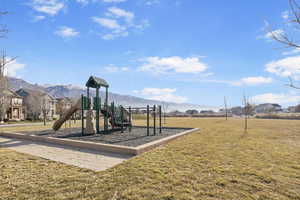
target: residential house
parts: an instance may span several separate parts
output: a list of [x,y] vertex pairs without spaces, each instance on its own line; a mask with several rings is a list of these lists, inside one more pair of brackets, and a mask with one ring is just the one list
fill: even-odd
[[278,104],[267,103],[263,104],[260,104],[256,106],[255,105],[254,111],[257,113],[274,113],[282,111],[282,107]]
[[230,112],[234,115],[240,116],[243,115],[244,111],[244,108],[240,107],[242,106],[238,106],[236,107],[232,107],[230,110]]
[[216,113],[212,110],[202,110],[201,109],[200,114],[213,114]]
[[186,112],[184,113],[191,115],[199,114],[199,111],[197,110],[186,110]]
[[43,119],[45,113],[45,118],[48,120],[52,120],[57,117],[56,114],[56,99],[54,98],[50,95],[42,91],[27,89],[21,89],[15,92],[22,97],[23,97],[24,104],[26,107],[26,119],[34,120]]
[[290,106],[287,108],[290,113],[295,113],[296,111],[296,106]]
[[7,90],[5,91],[7,98],[8,96],[8,107],[6,111],[6,113],[4,117],[4,120],[9,121],[20,121],[25,119],[25,109],[23,105],[23,98],[13,91],[11,90]]
[[68,98],[69,97],[65,97],[63,98],[57,98],[56,101],[56,113],[61,116],[69,109],[71,108],[73,104],[72,99]]

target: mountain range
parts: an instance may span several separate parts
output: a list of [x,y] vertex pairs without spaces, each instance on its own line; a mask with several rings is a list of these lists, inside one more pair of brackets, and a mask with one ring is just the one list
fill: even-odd
[[[37,90],[45,92],[56,98],[68,97],[71,98],[79,98],[82,94],[86,94],[86,89],[71,85],[51,85],[49,84],[45,85],[33,84],[26,81],[22,79],[10,77],[8,78],[9,84],[11,89],[15,91],[22,88],[26,89]],[[146,99],[129,95],[122,95],[110,92],[109,93],[109,102],[113,101],[117,104],[126,106],[139,107],[149,105],[158,105],[163,103],[159,101]],[[220,109],[217,107],[213,107],[209,106],[192,104],[186,103],[181,103],[165,102],[164,105],[167,105],[167,112],[178,110],[183,112],[189,109],[204,110],[216,110]],[[104,98],[105,95],[103,91],[100,91],[101,98]],[[95,92],[91,90],[91,95],[95,97]]]

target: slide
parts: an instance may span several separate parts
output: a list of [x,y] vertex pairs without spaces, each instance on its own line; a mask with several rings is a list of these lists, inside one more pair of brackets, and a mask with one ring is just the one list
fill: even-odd
[[65,122],[70,119],[73,114],[77,111],[81,109],[81,100],[80,98],[77,102],[77,103],[64,113],[62,117],[54,123],[53,127],[52,127],[54,131],[58,131],[64,123]]

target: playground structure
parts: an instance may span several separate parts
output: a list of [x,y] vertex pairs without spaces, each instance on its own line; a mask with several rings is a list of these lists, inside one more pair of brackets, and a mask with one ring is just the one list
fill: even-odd
[[[162,110],[161,106],[156,106],[136,107],[134,108],[130,107],[126,108],[121,105],[115,107],[115,103],[113,101],[109,106],[108,101],[108,92],[109,84],[103,79],[91,75],[86,84],[87,90],[87,96],[82,95],[75,105],[73,106],[63,114],[61,118],[54,123],[53,128],[54,131],[58,131],[65,122],[70,119],[72,115],[76,112],[80,110],[81,112],[81,127],[82,135],[101,134],[101,133],[108,134],[112,130],[121,129],[121,133],[123,133],[124,129],[128,128],[129,132],[130,132],[133,126],[132,123],[132,111],[137,110],[142,111],[140,110],[146,111],[147,119],[147,136],[150,136],[150,113],[153,117],[153,135],[157,135],[157,117],[159,120],[158,129],[159,127],[159,133],[162,133]],[[105,88],[105,95],[104,102],[105,103],[101,104],[101,99],[99,94],[101,86]],[[91,98],[90,92],[91,88],[96,89],[96,93],[95,97]],[[101,113],[103,117],[103,131],[100,130],[100,117]],[[109,130],[109,122],[111,126],[111,130]],[[94,124],[94,117],[95,119],[95,127]]]

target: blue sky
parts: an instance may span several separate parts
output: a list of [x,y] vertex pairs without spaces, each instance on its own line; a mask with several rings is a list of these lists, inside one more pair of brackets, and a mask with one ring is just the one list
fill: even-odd
[[276,43],[271,41],[266,30],[266,21],[272,25],[275,34],[282,32],[282,25],[291,17],[289,11],[288,0],[255,0],[249,1],[233,0],[207,1],[185,0],[30,0],[26,1],[14,0],[1,0],[1,9],[9,11],[9,15],[1,18],[1,22],[8,25],[10,32],[5,39],[1,39],[1,44],[9,56],[18,56],[18,60],[10,65],[8,75],[19,77],[31,82],[41,84],[73,84],[79,86],[83,86],[89,75],[99,76],[107,80],[111,84],[110,91],[118,93],[165,101],[186,102],[204,105],[221,106],[225,95],[231,106],[241,105],[242,97],[244,93],[255,103],[269,102],[274,103],[281,103],[285,106],[300,103],[300,94],[295,90],[288,88],[284,84],[288,82],[288,75],[297,80],[300,75],[300,58],[297,49],[287,49]]

